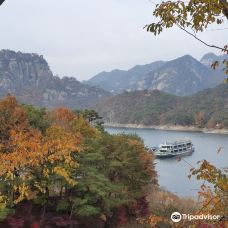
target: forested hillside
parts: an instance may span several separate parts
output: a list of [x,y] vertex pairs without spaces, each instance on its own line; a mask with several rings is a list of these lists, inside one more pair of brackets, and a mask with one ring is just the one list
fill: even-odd
[[110,123],[134,124],[153,125],[163,125],[167,124],[174,125],[182,125],[187,126],[194,125],[198,127],[206,127],[213,128],[217,127],[219,128],[228,127],[228,84],[222,84],[214,88],[205,90],[192,96],[181,97],[162,92],[157,90],[151,91],[146,90],[142,91],[128,92],[112,97],[98,104],[96,108],[100,115],[104,117],[105,122]]

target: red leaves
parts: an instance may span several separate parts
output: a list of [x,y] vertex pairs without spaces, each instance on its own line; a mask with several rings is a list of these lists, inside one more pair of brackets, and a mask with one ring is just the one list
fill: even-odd
[[117,218],[119,226],[120,225],[122,225],[126,224],[128,219],[127,218],[127,211],[126,207],[122,206],[123,207],[118,208],[118,214]]
[[8,225],[12,228],[24,228],[24,220],[23,218],[19,218],[15,216],[13,216],[9,218],[8,221]]
[[149,215],[149,203],[146,198],[145,196],[137,200],[137,207],[136,211],[137,209],[137,214],[141,217],[147,217],[145,216]]
[[35,223],[34,221],[31,225],[31,228],[40,228],[40,227],[39,223],[35,221]]

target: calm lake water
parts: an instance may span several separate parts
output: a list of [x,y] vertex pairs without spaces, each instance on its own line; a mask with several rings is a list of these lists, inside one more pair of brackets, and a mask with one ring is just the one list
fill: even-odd
[[[145,145],[149,147],[156,146],[163,142],[168,141],[174,141],[182,139],[191,139],[195,147],[195,152],[190,156],[185,156],[183,161],[177,162],[176,159],[155,159],[156,169],[158,173],[158,177],[159,185],[164,188],[180,196],[185,196],[196,197],[200,186],[203,183],[195,179],[191,179],[189,180],[188,176],[190,173],[190,166],[186,163],[188,163],[195,167],[198,167],[197,161],[205,159],[213,164],[218,167],[223,168],[228,166],[228,135],[209,134],[194,132],[166,131],[161,130],[145,129],[137,129],[115,128],[106,128],[107,131],[112,134],[125,133],[135,133],[139,135],[144,141]],[[217,152],[220,147],[222,147],[221,153],[217,154]]]

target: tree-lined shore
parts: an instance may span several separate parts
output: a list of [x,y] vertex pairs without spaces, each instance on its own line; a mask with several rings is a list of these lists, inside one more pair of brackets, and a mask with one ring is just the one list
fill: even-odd
[[182,97],[173,95],[156,90],[152,91],[145,90],[141,91],[126,92],[122,94],[111,97],[99,103],[94,107],[97,111],[104,119],[105,123],[112,125],[113,124],[120,124],[132,126],[145,126],[145,127],[173,129],[177,130],[182,128],[183,130],[210,131],[215,131],[219,132],[220,129],[225,129],[224,132],[228,129],[228,85],[224,83],[214,88],[208,89],[190,96]]
[[110,123],[106,123],[105,122],[104,127],[121,128],[140,129],[152,129],[157,130],[174,131],[193,132],[201,132],[207,134],[228,134],[228,129],[218,129],[200,128],[193,126],[172,125],[161,125],[157,126],[155,125],[147,126],[149,125],[133,124],[126,124]]

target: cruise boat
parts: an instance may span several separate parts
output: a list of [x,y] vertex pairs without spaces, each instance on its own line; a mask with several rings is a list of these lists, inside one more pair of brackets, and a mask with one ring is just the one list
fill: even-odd
[[162,144],[158,145],[160,146],[156,148],[155,147],[151,148],[152,151],[155,156],[159,158],[167,158],[177,156],[189,155],[193,153],[194,151],[194,147],[191,141],[192,140],[179,140],[181,141],[170,142],[166,142]]

